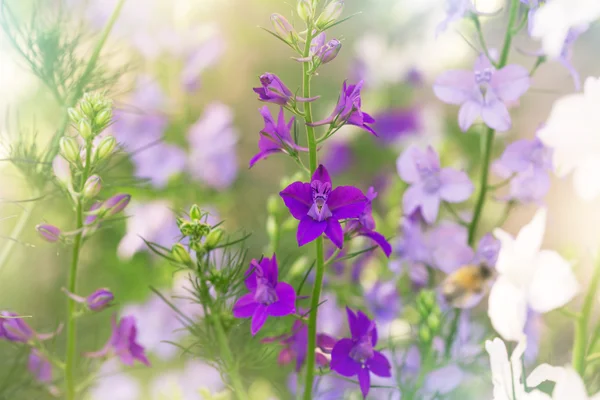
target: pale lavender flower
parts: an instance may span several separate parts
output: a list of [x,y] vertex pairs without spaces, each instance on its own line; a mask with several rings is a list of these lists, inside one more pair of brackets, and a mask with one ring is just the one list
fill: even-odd
[[468,13],[474,10],[474,8],[471,0],[445,0],[445,7],[446,17],[443,21],[439,23],[436,29],[436,36],[443,32],[447,29],[449,24],[459,20],[467,16]]
[[233,126],[233,113],[229,107],[221,103],[212,103],[206,107],[202,116],[190,127],[187,136],[191,149],[188,160],[188,169],[192,177],[212,188],[219,190],[225,189],[231,185],[237,176],[238,168],[236,152],[236,144],[238,140],[238,132]]
[[477,118],[481,117],[486,125],[499,131],[509,130],[512,124],[510,115],[506,104],[517,101],[528,89],[530,85],[529,71],[524,67],[513,64],[506,66],[500,70],[496,70],[485,55],[481,55],[477,60],[472,71],[464,70],[453,70],[442,73],[436,80],[433,87],[435,93],[438,98],[446,103],[460,105],[458,120],[461,131],[467,131]]
[[539,203],[547,193],[550,187],[550,178],[549,174],[552,170],[552,150],[543,144],[541,140],[537,137],[531,140],[525,139],[516,141],[508,145],[500,158],[493,165],[494,171],[500,176],[506,179],[514,175],[510,183],[510,188],[509,199],[514,199],[526,203],[530,202]]
[[131,194],[120,193],[112,196],[106,200],[102,203],[101,207],[106,216],[110,217],[115,215],[119,213],[125,209],[129,203],[131,199]]
[[399,294],[395,282],[391,281],[377,281],[370,290],[366,293],[365,298],[367,307],[371,312],[376,320],[381,323],[386,323],[391,321],[398,317],[402,306]]
[[38,224],[35,228],[36,230],[44,240],[51,243],[55,243],[60,240],[61,236],[61,230],[57,227],[53,225],[47,224]]
[[456,203],[466,201],[471,195],[474,188],[466,173],[449,168],[440,168],[439,157],[431,146],[424,151],[415,146],[411,146],[398,158],[397,169],[400,176],[403,180],[411,185],[403,195],[403,214],[408,215],[420,209],[425,221],[431,224],[436,220],[441,202]]
[[158,142],[143,150],[136,153],[131,157],[135,168],[134,174],[136,177],[149,180],[153,187],[160,189],[165,187],[171,177],[180,173],[185,169],[187,155],[184,150],[175,145],[169,144],[162,142]]
[[43,383],[47,384],[52,382],[52,366],[50,362],[36,349],[32,349],[29,356],[28,363],[28,370],[33,374],[37,381]]
[[226,45],[223,36],[217,32],[203,42],[186,57],[185,63],[181,72],[181,82],[186,91],[191,92],[197,91],[200,86],[200,76],[204,71],[218,63],[224,53]]

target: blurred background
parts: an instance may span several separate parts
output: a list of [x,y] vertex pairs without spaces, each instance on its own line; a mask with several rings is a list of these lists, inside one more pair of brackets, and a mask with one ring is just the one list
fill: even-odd
[[[104,178],[106,193],[131,192],[133,199],[126,212],[131,218],[104,228],[87,243],[82,256],[79,289],[85,295],[100,286],[111,288],[118,300],[118,309],[135,314],[140,320],[140,341],[150,352],[154,368],[119,371],[117,365],[103,365],[106,376],[92,390],[90,399],[197,399],[201,386],[215,394],[224,388],[217,372],[207,364],[181,354],[178,348],[162,341],[175,341],[184,335],[170,309],[148,289],[152,286],[176,295],[186,283],[166,262],[149,253],[139,236],[170,247],[178,235],[173,216],[195,203],[211,211],[215,221],[224,220],[228,230],[253,233],[246,243],[250,257],[259,257],[269,246],[265,229],[267,198],[280,190],[280,179],[297,171],[292,160],[277,154],[249,169],[248,162],[257,151],[257,141],[263,124],[253,87],[259,86],[258,76],[266,71],[278,74],[294,92],[301,82],[301,65],[293,60],[291,50],[258,27],[270,27],[270,13],[279,12],[300,27],[293,0],[127,0],[98,61],[111,77],[105,88],[115,104],[115,124],[109,128],[123,146],[122,161]],[[376,206],[381,230],[389,235],[397,234],[400,215],[401,184],[396,173],[395,160],[408,143],[431,144],[440,152],[444,163],[471,170],[479,160],[479,127],[462,135],[456,123],[456,108],[445,106],[433,96],[431,85],[437,74],[449,68],[470,67],[477,54],[473,27],[467,23],[452,24],[447,31],[436,36],[436,27],[445,17],[443,0],[347,0],[344,15],[357,15],[327,33],[342,40],[342,49],[336,60],[324,66],[313,80],[313,93],[321,96],[315,107],[317,119],[327,116],[333,108],[344,78],[353,83],[364,78],[363,109],[375,116],[379,139],[352,128],[343,128],[321,151],[321,159],[335,175],[336,184],[353,184],[364,190],[373,185],[381,192]],[[65,318],[65,297],[60,288],[65,286],[70,247],[44,243],[35,233],[35,224],[45,222],[69,229],[75,221],[65,199],[53,192],[39,194],[11,161],[11,143],[26,136],[41,149],[60,126],[60,106],[50,87],[35,76],[4,32],[0,34],[0,129],[3,144],[0,165],[0,232],[0,308],[34,316],[30,323],[42,332]],[[37,15],[36,30],[43,32],[35,46],[60,48],[52,39],[56,29],[70,37],[81,35],[80,57],[86,60],[115,6],[116,0],[4,0],[23,29]],[[600,207],[577,200],[568,181],[555,179],[545,202],[550,206],[546,245],[579,257],[599,242]],[[502,153],[502,143],[519,137],[533,138],[557,97],[575,91],[569,73],[557,63],[542,64],[530,89],[513,113],[514,128],[499,138],[496,154]],[[595,26],[578,40],[572,61],[582,78],[600,75],[600,27]],[[94,350],[103,344],[110,332],[110,312],[80,319],[80,348]],[[280,382],[255,381],[251,390],[259,398],[284,398],[289,370],[273,372]],[[536,58],[526,55],[540,46],[524,36],[516,44],[510,60],[531,67]],[[484,26],[488,47],[499,47],[504,33],[504,18],[490,17]],[[529,218],[536,205],[515,208],[504,227],[513,233]],[[293,232],[282,235],[282,246],[288,266],[304,252],[296,247]],[[0,385],[19,386],[10,376],[14,363],[1,361]],[[479,11],[503,13],[503,0],[478,0]],[[483,225],[495,222],[504,205],[489,202]],[[0,342],[0,361],[18,357],[10,345]],[[577,267],[584,278],[589,270],[586,257]],[[15,390],[12,398],[39,398]]]

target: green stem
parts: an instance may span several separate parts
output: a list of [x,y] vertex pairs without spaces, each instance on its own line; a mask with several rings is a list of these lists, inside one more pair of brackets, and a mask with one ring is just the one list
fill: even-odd
[[600,258],[599,256],[591,282],[584,300],[584,304],[581,313],[581,317],[575,322],[575,334],[573,348],[572,364],[574,369],[582,376],[584,375],[587,349],[588,346],[587,341],[588,327],[596,295],[600,281]]
[[450,328],[450,332],[446,340],[445,345],[445,357],[450,359],[454,339],[458,330],[459,323],[461,314],[461,309],[456,309]]
[[[306,371],[304,391],[304,400],[310,400],[312,397],[312,391],[315,368],[316,331],[318,308],[322,286],[324,270],[324,259],[323,238],[320,237],[315,240],[316,254],[316,273],[313,291],[311,298],[308,328],[308,342],[306,364]],[[309,152],[309,165],[311,174],[314,174],[318,166],[317,147],[315,136],[314,128],[308,125],[313,121],[311,103],[305,103],[304,114]],[[306,61],[303,65],[303,97],[310,98],[311,88],[310,83],[311,79],[310,66]],[[304,52],[304,57],[308,57],[312,38],[312,27],[308,26],[306,41]]]
[[488,182],[489,170],[492,152],[494,136],[495,131],[491,128],[487,128],[485,136],[485,142],[483,160],[479,190],[480,190],[476,201],[473,218],[469,227],[469,232],[468,239],[469,245],[473,246],[476,237],[477,229],[484,207],[487,193],[489,187],[487,183]]
[[[8,260],[13,248],[22,232],[37,203],[38,202],[30,202],[26,204],[25,203],[23,211],[19,216],[16,223],[11,232],[8,236],[13,240],[8,240],[2,250],[0,254],[0,272]],[[36,197],[39,195],[36,193],[31,197]]]

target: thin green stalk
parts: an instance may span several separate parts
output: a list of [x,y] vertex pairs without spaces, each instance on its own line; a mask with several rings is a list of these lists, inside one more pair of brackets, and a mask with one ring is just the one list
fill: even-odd
[[[315,364],[316,330],[318,308],[322,286],[324,270],[324,260],[323,237],[318,237],[315,242],[316,252],[316,273],[313,291],[311,298],[308,328],[308,347],[306,363],[306,371],[304,393],[304,400],[310,400],[312,397],[312,392]],[[314,128],[308,125],[313,122],[311,103],[305,103],[304,114],[309,152],[309,165],[311,174],[314,174],[318,166],[317,149]],[[311,89],[310,85],[311,75],[308,61],[303,64],[303,97],[310,98]],[[309,26],[307,30],[306,44],[304,51],[304,57],[308,57],[312,38],[312,27]]]
[[476,238],[477,229],[484,207],[488,189],[488,180],[493,144],[495,130],[487,127],[485,135],[485,140],[483,160],[479,190],[476,202],[472,221],[469,227],[469,232],[468,239],[469,245],[473,246]]
[[573,367],[582,377],[585,371],[586,355],[588,346],[587,342],[588,334],[588,327],[593,307],[600,282],[600,255],[590,284],[584,300],[584,304],[581,313],[581,317],[575,322],[575,332],[572,361]]
[[445,346],[445,357],[450,359],[454,339],[458,330],[459,323],[461,314],[461,310],[456,308],[454,315],[450,328],[450,333],[446,339]]
[[[7,241],[0,254],[0,272],[8,260],[13,248],[22,232],[37,203],[38,202],[30,202],[24,205],[23,212],[19,216],[14,227],[8,237],[12,239]],[[36,193],[31,197],[36,197],[39,195]]]

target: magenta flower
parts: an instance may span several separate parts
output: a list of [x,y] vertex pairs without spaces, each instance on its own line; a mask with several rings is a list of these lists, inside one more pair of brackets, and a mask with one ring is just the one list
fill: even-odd
[[298,102],[308,102],[316,100],[319,97],[306,98],[295,96],[277,75],[270,73],[266,73],[260,76],[261,87],[253,88],[253,89],[259,96],[259,100],[280,105],[281,106],[286,106]]
[[52,367],[49,361],[41,354],[36,349],[32,349],[29,356],[28,363],[28,369],[34,376],[36,380],[42,383],[52,383]]
[[389,259],[392,250],[391,246],[384,236],[375,231],[375,221],[372,214],[372,201],[377,197],[377,193],[372,186],[370,187],[366,195],[367,201],[363,212],[357,220],[349,221],[346,227],[346,232],[351,236],[355,235],[367,237],[375,242],[382,250]]
[[233,308],[233,315],[237,318],[248,318],[252,317],[251,330],[252,335],[255,335],[262,327],[269,316],[280,317],[292,314],[296,312],[295,302],[296,298],[296,294],[294,289],[290,284],[278,281],[278,267],[275,253],[271,259],[264,257],[260,262],[255,259],[251,261],[250,266],[246,274],[245,285],[250,292],[238,299]]
[[44,341],[55,337],[62,329],[62,325],[59,326],[55,332],[43,334],[38,333],[25,322],[24,318],[15,313],[3,311],[0,315],[5,318],[0,318],[0,339],[4,339],[13,342],[26,343],[33,339],[40,341]]
[[291,137],[290,131],[295,119],[293,116],[286,125],[283,107],[280,108],[277,122],[276,124],[268,107],[266,105],[259,110],[263,117],[265,125],[260,134],[260,138],[258,144],[260,152],[250,159],[250,168],[257,162],[268,157],[269,155],[280,152],[292,154],[298,151],[308,151],[308,149],[298,146]]
[[471,195],[474,188],[466,173],[449,168],[441,168],[439,158],[433,148],[429,146],[425,152],[415,146],[411,146],[398,158],[397,169],[400,176],[403,180],[411,185],[404,194],[403,201],[403,214],[408,215],[420,209],[425,221],[431,224],[436,220],[441,200],[450,203],[458,203],[467,200]]
[[485,55],[481,55],[476,61],[473,71],[461,70],[453,70],[442,73],[436,80],[433,87],[435,95],[444,102],[451,104],[461,105],[458,118],[461,131],[467,131],[477,117],[481,117],[486,125],[499,131],[507,131],[511,126],[512,122],[508,111],[507,104],[518,100],[528,89],[530,85],[529,71],[524,67],[517,65],[509,65],[499,70],[495,69]]
[[361,110],[361,101],[360,92],[364,82],[361,80],[355,85],[349,85],[344,81],[337,105],[331,115],[325,119],[309,124],[311,126],[317,126],[330,124],[335,128],[340,127],[345,124],[353,125],[365,130],[376,136],[377,134],[368,124],[375,123],[375,119],[367,113]]
[[378,338],[375,322],[370,320],[363,312],[359,311],[355,314],[352,310],[347,307],[348,322],[352,338],[345,338],[338,341],[333,348],[331,356],[331,369],[341,375],[347,377],[351,377],[357,375],[363,397],[367,396],[370,389],[370,372],[381,377],[391,377],[391,366],[388,360],[381,352],[374,350]]
[[359,189],[351,186],[341,186],[332,190],[332,184],[329,174],[323,165],[319,165],[312,178],[310,183],[298,182],[293,183],[279,193],[293,217],[300,221],[297,233],[298,246],[302,246],[316,239],[324,233],[338,248],[342,248],[344,240],[344,234],[339,220],[360,217],[364,211],[368,200]]
[[111,355],[116,355],[123,364],[130,366],[134,365],[136,359],[147,366],[151,365],[145,354],[145,350],[141,345],[137,343],[137,334],[136,321],[133,316],[126,316],[117,321],[113,316],[112,323],[112,333],[110,338],[102,350],[96,352],[86,354],[90,357],[105,357]]
[[109,289],[105,288],[100,288],[95,291],[85,298],[74,294],[64,289],[63,290],[71,299],[79,303],[84,304],[92,311],[100,311],[110,306],[114,299],[114,295]]

